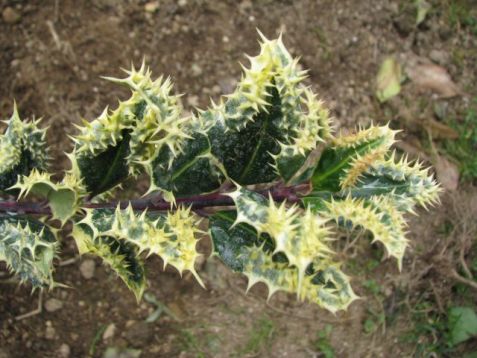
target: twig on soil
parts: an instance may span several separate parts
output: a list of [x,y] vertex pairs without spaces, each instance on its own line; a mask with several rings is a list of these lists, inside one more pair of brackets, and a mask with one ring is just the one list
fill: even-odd
[[38,307],[34,310],[29,312],[15,317],[15,320],[19,321],[25,319],[42,313],[43,299],[43,293],[40,289],[38,299]]
[[475,289],[477,289],[477,282],[473,280],[469,279],[466,278],[462,276],[454,269],[453,268],[450,272],[450,276],[456,280],[471,287]]
[[52,21],[48,20],[46,23],[51,34],[54,42],[58,50],[64,54],[65,55],[70,56],[70,58],[74,61],[76,60],[76,56],[71,45],[68,41],[65,41],[61,40],[58,34],[55,29],[54,25]]
[[59,262],[58,266],[63,267],[63,266],[67,266],[76,263],[80,258],[79,254],[78,256],[73,257],[69,259],[64,260]]

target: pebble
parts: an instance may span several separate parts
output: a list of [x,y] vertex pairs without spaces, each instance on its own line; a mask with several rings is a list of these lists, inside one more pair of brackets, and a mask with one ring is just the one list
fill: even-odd
[[88,280],[94,277],[95,269],[96,265],[94,260],[92,259],[85,259],[81,264],[79,269],[82,276],[87,280]]
[[146,3],[144,6],[145,11],[149,13],[153,13],[157,11],[158,11],[159,7],[159,1],[153,1]]
[[447,52],[440,50],[431,50],[429,54],[430,59],[437,64],[445,66],[446,65],[449,63],[450,58]]
[[47,312],[54,312],[60,310],[63,306],[63,302],[55,298],[50,298],[52,299],[48,299],[45,303],[44,306]]
[[56,331],[54,327],[52,325],[51,321],[47,321],[46,324],[47,328],[46,326],[45,338],[49,340],[53,340],[54,339],[56,335]]
[[21,16],[17,11],[10,7],[6,7],[3,11],[2,13],[2,17],[5,22],[9,24],[14,24],[21,20]]
[[179,0],[178,2],[178,6],[181,7],[185,7],[187,4],[187,0]]
[[63,343],[58,350],[59,357],[63,358],[67,358],[69,357],[71,353],[71,350],[68,344]]
[[196,63],[193,63],[191,67],[191,72],[194,77],[197,77],[201,75],[202,73],[203,72],[201,67]]
[[191,95],[187,97],[187,104],[192,107],[198,107],[199,103],[199,97],[196,95]]
[[154,335],[154,331],[152,327],[146,322],[142,321],[143,322],[136,322],[129,327],[125,333],[124,337],[132,346],[137,347],[141,347],[147,345],[152,339]]
[[114,337],[114,335],[116,331],[116,327],[114,323],[112,323],[108,325],[104,332],[102,337],[103,341],[106,341]]

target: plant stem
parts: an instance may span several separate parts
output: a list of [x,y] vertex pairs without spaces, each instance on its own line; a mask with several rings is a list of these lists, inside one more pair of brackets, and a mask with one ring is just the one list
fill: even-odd
[[[145,210],[152,211],[164,211],[174,209],[169,202],[165,201],[162,197],[149,197],[151,198],[136,199],[129,201],[117,201],[105,203],[86,203],[81,207],[98,209],[115,208],[119,205],[123,209],[131,205],[134,210],[141,211]],[[234,206],[233,200],[223,192],[215,192],[215,193],[179,198],[176,199],[176,206],[189,206],[194,210],[200,211],[206,208],[228,206]],[[300,185],[287,187],[283,186],[277,186],[264,190],[258,190],[257,192],[267,197],[270,195],[274,200],[280,202],[285,200],[290,203],[295,203],[299,202],[301,192],[309,190],[309,184],[302,184]],[[51,214],[50,208],[45,204],[29,202],[3,201],[0,204],[0,213],[5,212],[25,214],[29,214],[46,215]]]

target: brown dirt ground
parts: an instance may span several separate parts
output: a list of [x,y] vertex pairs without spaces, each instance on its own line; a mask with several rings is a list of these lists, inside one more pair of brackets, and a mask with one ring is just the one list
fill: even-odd
[[[202,0],[160,0],[156,13],[145,12],[145,2],[137,0],[41,1],[0,0],[0,11],[12,7],[20,17],[15,23],[0,19],[0,112],[3,119],[10,115],[14,97],[23,116],[42,116],[50,127],[49,138],[53,151],[55,171],[67,164],[63,152],[72,148],[67,138],[81,118],[93,119],[106,106],[127,95],[123,90],[101,79],[101,75],[121,76],[120,68],[145,59],[156,75],[164,74],[172,76],[177,93],[185,93],[184,104],[187,109],[206,106],[212,98],[231,91],[241,71],[237,61],[245,62],[244,53],[254,54],[258,51],[256,27],[271,38],[283,31],[285,44],[294,56],[300,56],[302,67],[310,69],[308,82],[332,108],[339,128],[391,121],[393,126],[406,129],[405,141],[412,152],[422,152],[419,139],[428,137],[420,122],[436,104],[458,118],[465,112],[472,94],[477,94],[476,36],[452,22],[449,13],[452,1],[430,1],[432,9],[425,23],[416,28],[407,1],[375,0],[290,0],[224,1]],[[294,297],[278,293],[267,304],[265,287],[256,286],[245,296],[246,280],[229,272],[213,258],[202,263],[200,273],[208,285],[205,291],[187,274],[181,280],[175,271],[162,272],[160,259],[149,259],[149,292],[169,307],[178,320],[166,314],[150,324],[143,322],[155,308],[145,301],[137,304],[132,294],[98,261],[94,277],[86,281],[79,271],[80,259],[57,269],[56,279],[71,287],[44,293],[44,301],[55,298],[62,302],[62,308],[19,321],[15,317],[37,307],[38,294],[30,295],[29,289],[0,281],[0,357],[67,357],[102,356],[108,346],[133,347],[142,350],[142,357],[318,357],[317,336],[327,324],[333,327],[328,339],[337,357],[377,357],[418,356],[420,344],[433,343],[437,338],[421,332],[410,341],[404,339],[415,325],[414,317],[419,304],[428,303],[428,315],[442,313],[448,305],[465,302],[462,291],[458,291],[450,273],[457,264],[459,242],[476,238],[475,228],[455,226],[452,236],[444,229],[449,222],[473,222],[477,213],[476,190],[469,184],[442,196],[443,205],[410,219],[411,249],[407,252],[401,275],[391,260],[380,261],[381,249],[361,240],[346,253],[349,263],[346,268],[361,299],[352,304],[348,311],[333,315],[310,304],[296,302]],[[438,58],[464,94],[447,100],[420,91],[407,82],[400,97],[381,106],[374,96],[375,77],[380,64],[386,56],[393,55],[405,60],[412,54],[429,58],[433,49],[442,55]],[[61,260],[75,259],[76,251],[71,239],[65,239]],[[476,342],[470,342],[457,350],[455,357],[476,349]],[[117,328],[107,341],[102,338],[104,328],[112,324]],[[362,283],[372,279],[379,284],[378,294]],[[380,322],[379,317],[386,317],[369,332],[364,331],[370,320]],[[467,244],[465,254],[470,259],[473,255]],[[460,2],[477,8],[475,1]]]

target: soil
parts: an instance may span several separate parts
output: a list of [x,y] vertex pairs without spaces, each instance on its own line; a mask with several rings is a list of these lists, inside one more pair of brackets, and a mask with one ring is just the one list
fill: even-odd
[[[427,1],[432,6],[424,22],[417,26],[412,2],[384,0],[256,0],[179,0],[141,1],[137,0],[33,1],[0,0],[0,114],[3,119],[9,118],[14,98],[23,117],[41,116],[49,127],[48,136],[54,160],[52,171],[67,168],[66,152],[72,149],[67,136],[75,131],[73,124],[99,115],[105,106],[127,97],[126,91],[99,76],[121,76],[121,69],[145,60],[156,76],[171,75],[177,93],[185,93],[183,100],[186,110],[207,106],[210,99],[231,92],[240,74],[239,62],[247,63],[243,53],[254,55],[258,51],[257,28],[270,38],[282,32],[285,44],[294,56],[299,56],[302,67],[310,70],[307,82],[327,103],[336,119],[337,129],[390,121],[392,127],[404,129],[400,149],[432,159],[425,122],[437,109],[444,109],[447,118],[462,118],[477,92],[477,32],[452,17],[453,2],[475,12],[476,1]],[[475,256],[467,240],[475,240],[477,232],[471,225],[477,213],[477,192],[471,184],[461,184],[456,191],[448,191],[442,195],[442,205],[410,218],[409,237],[411,243],[400,274],[394,261],[381,258],[382,250],[361,239],[344,254],[348,260],[344,270],[351,275],[354,288],[361,297],[346,311],[334,315],[311,304],[299,302],[293,297],[280,293],[267,302],[265,288],[258,285],[245,295],[246,279],[230,272],[214,257],[201,262],[199,273],[205,280],[207,289],[203,289],[187,274],[182,278],[173,270],[162,271],[160,259],[148,259],[149,295],[169,308],[155,320],[150,317],[158,306],[146,300],[137,303],[132,293],[98,261],[79,257],[71,238],[65,238],[55,278],[69,287],[42,293],[44,308],[40,314],[18,321],[14,318],[37,307],[39,296],[28,288],[11,283],[5,273],[0,284],[0,357],[128,357],[140,352],[142,357],[325,357],[323,346],[329,344],[337,357],[399,357],[418,356],[420,347],[436,343],[432,333],[415,330],[417,309],[425,303],[429,314],[443,314],[448,306],[466,303],[451,273],[458,265],[459,249],[466,244],[465,259],[471,260]],[[407,81],[398,97],[382,105],[375,98],[375,79],[381,63],[389,55],[405,62],[414,57],[429,59],[446,69],[461,92],[453,98],[442,98]],[[452,353],[458,356],[476,349],[476,342],[467,342]],[[445,229],[450,223],[456,223],[451,233]],[[205,252],[210,249],[205,238],[202,245]]]

